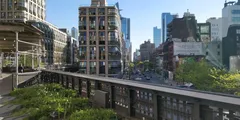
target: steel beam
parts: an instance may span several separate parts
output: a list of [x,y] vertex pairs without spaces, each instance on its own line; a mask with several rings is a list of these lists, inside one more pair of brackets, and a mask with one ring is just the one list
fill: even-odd
[[16,55],[15,57],[16,65],[16,87],[18,87],[19,80],[18,77],[18,65],[19,67],[18,62],[18,34],[20,33],[16,32],[15,31],[16,35],[16,53],[15,51]]

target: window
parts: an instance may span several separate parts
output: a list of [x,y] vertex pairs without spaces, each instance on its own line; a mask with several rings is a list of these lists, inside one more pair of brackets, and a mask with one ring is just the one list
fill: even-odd
[[240,34],[240,29],[237,29],[236,32],[236,34]]
[[218,55],[220,55],[220,52],[218,50]]
[[240,14],[240,10],[232,10],[232,14]]
[[232,22],[240,22],[240,17],[232,17]]
[[208,55],[208,52],[206,52],[206,55]]
[[217,48],[220,49],[220,44],[218,44]]

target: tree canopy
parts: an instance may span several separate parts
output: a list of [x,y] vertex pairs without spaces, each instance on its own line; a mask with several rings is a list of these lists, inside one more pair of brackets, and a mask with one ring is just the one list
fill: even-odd
[[234,73],[231,73],[224,69],[218,69],[210,66],[205,60],[202,60],[197,62],[195,61],[188,61],[182,64],[177,68],[176,73],[176,81],[183,83],[188,82],[194,84],[196,88],[200,90],[204,90],[218,92],[222,92],[232,94],[239,94],[240,88],[240,75],[238,72]]

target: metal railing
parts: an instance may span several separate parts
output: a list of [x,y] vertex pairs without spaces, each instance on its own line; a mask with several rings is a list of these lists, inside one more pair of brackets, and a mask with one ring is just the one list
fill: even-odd
[[45,83],[57,83],[61,84],[67,88],[69,88],[77,90],[81,96],[90,98],[93,103],[94,104],[114,109],[117,113],[123,116],[128,117],[140,119],[144,118],[148,120],[172,119],[175,118],[187,120],[187,119],[204,120],[208,120],[217,119],[222,120],[225,116],[231,120],[239,119],[240,103],[240,97],[236,96],[218,93],[200,91],[196,90],[192,90],[177,88],[169,86],[159,85],[149,83],[145,83],[136,81],[122,80],[111,78],[100,77],[85,75],[74,73],[63,72],[59,71],[43,70],[41,74],[41,81]]

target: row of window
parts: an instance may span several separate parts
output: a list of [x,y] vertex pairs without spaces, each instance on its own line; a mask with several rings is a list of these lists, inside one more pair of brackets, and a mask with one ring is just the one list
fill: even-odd
[[137,99],[148,100],[148,101],[152,101],[153,99],[152,93],[145,92],[137,90],[136,93],[137,95]]
[[139,103],[137,103],[136,109],[136,113],[142,114],[150,117],[153,117],[153,106],[146,105]]

